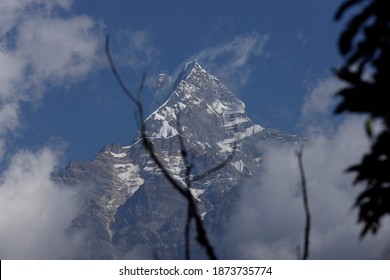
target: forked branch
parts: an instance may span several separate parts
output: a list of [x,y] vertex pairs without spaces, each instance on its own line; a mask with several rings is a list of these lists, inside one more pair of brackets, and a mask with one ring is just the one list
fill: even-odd
[[136,96],[133,95],[123,81],[117,69],[110,53],[110,44],[109,37],[107,34],[106,38],[105,47],[106,55],[112,71],[118,83],[122,90],[136,107],[140,121],[140,132],[143,146],[149,154],[162,173],[176,191],[182,195],[186,199],[188,207],[187,221],[185,228],[185,254],[187,259],[190,259],[189,241],[189,237],[191,220],[194,218],[197,232],[197,242],[205,249],[209,259],[217,259],[214,249],[209,240],[201,217],[198,210],[195,200],[190,191],[193,182],[199,180],[224,167],[232,158],[236,150],[236,141],[234,144],[233,152],[224,161],[200,175],[195,176],[191,178],[191,173],[193,166],[192,160],[190,161],[187,149],[185,146],[180,125],[178,125],[180,146],[180,152],[186,167],[185,172],[185,184],[184,186],[175,179],[173,174],[169,170],[169,169],[157,155],[153,143],[147,135],[147,129],[144,121],[144,111],[141,98],[145,83],[146,76],[144,73]]

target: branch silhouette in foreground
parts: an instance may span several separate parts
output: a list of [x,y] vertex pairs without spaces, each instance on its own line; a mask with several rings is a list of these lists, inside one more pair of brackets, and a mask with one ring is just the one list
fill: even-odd
[[302,258],[304,260],[308,259],[310,242],[311,217],[308,202],[307,190],[306,179],[304,170],[302,157],[303,155],[303,146],[302,146],[296,151],[296,155],[298,159],[298,162],[301,180],[302,191],[304,208],[306,220],[305,224],[304,241],[304,248]]
[[140,121],[140,132],[142,140],[142,144],[162,173],[175,190],[187,201],[187,219],[184,232],[185,246],[185,255],[186,259],[190,259],[190,229],[191,221],[194,219],[197,233],[197,242],[205,249],[209,259],[217,259],[214,248],[210,242],[201,217],[198,210],[197,206],[191,191],[192,183],[205,177],[223,168],[233,157],[236,151],[236,140],[233,145],[233,151],[225,160],[201,174],[192,176],[191,173],[194,166],[193,161],[189,159],[189,155],[185,146],[180,125],[179,115],[177,113],[178,134],[180,145],[180,153],[185,166],[185,185],[178,181],[170,171],[163,161],[163,160],[158,157],[153,144],[147,135],[147,128],[144,119],[144,111],[141,98],[145,83],[146,76],[144,73],[136,96],[134,96],[124,83],[117,69],[110,53],[110,44],[109,35],[106,36],[105,47],[106,55],[112,71],[118,83],[122,90],[136,107]]

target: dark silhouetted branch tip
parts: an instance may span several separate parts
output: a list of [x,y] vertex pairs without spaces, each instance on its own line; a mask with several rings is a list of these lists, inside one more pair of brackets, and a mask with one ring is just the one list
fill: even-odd
[[298,163],[300,174],[303,199],[304,208],[306,219],[305,226],[304,239],[304,243],[302,259],[304,260],[308,259],[309,254],[310,240],[310,235],[311,219],[309,207],[308,202],[306,179],[304,170],[302,156],[303,158],[303,146],[302,144],[298,150],[296,150],[296,154],[298,159]]

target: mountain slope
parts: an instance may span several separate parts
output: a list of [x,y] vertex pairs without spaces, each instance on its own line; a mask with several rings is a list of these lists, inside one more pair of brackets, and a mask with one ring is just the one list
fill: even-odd
[[[183,182],[185,166],[180,154],[179,133],[183,139],[187,151],[194,162],[193,175],[200,174],[224,160],[232,151],[235,142],[237,142],[237,150],[232,160],[222,169],[194,183],[192,193],[196,200],[205,225],[212,236],[221,233],[229,219],[239,194],[240,189],[248,179],[261,170],[264,143],[270,142],[281,143],[293,143],[299,141],[299,137],[276,130],[264,128],[252,122],[246,115],[244,103],[235,97],[233,93],[215,77],[209,74],[195,60],[186,64],[174,81],[168,76],[160,75],[156,94],[162,95],[156,105],[160,106],[145,120],[148,135],[155,146],[158,155],[179,182]],[[138,136],[131,145],[124,147],[114,144],[108,145],[101,150],[93,161],[71,164],[57,176],[57,180],[85,189],[86,196],[84,211],[74,222],[70,231],[83,231],[88,237],[85,245],[75,258],[101,259],[129,258],[136,252],[142,252],[145,257],[156,256],[163,259],[179,259],[184,257],[184,245],[183,232],[187,212],[185,202],[166,180],[143,147]],[[192,248],[194,258],[206,258],[202,251],[193,241]]]

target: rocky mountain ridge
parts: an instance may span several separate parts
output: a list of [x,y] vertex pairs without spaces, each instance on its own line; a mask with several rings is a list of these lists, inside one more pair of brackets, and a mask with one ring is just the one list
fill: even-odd
[[[299,142],[299,137],[276,130],[265,128],[255,123],[246,115],[245,106],[220,80],[206,72],[197,61],[191,61],[186,64],[175,80],[164,74],[158,77],[156,95],[161,94],[160,100],[155,104],[159,107],[145,120],[148,136],[153,143],[159,156],[178,182],[183,182],[185,166],[180,151],[179,133],[182,138],[188,153],[194,164],[193,175],[200,174],[226,159],[236,144],[237,149],[231,161],[220,170],[194,183],[191,191],[198,204],[203,221],[212,237],[222,233],[229,220],[241,188],[249,178],[261,170],[262,158],[265,144],[269,142],[280,144]],[[107,145],[99,152],[94,160],[80,163],[72,163],[57,175],[57,180],[69,185],[84,189],[86,193],[83,212],[75,220],[69,232],[81,231],[88,236],[87,241],[74,258],[109,259],[137,258],[157,256],[163,259],[180,259],[184,257],[184,242],[183,233],[187,211],[185,202],[166,180],[143,146],[138,135],[130,145],[125,147],[115,144]],[[194,258],[205,258],[205,254],[194,240],[191,246]]]

